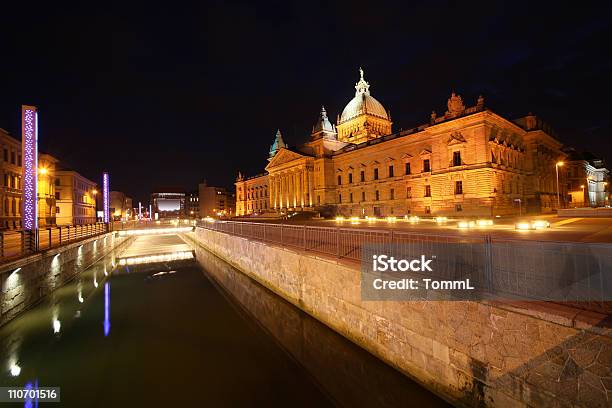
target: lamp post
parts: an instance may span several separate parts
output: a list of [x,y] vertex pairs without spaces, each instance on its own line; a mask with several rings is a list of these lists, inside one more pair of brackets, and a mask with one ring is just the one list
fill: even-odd
[[556,175],[557,195],[557,209],[558,211],[561,207],[560,204],[560,200],[559,181],[559,167],[564,165],[564,162],[562,161],[558,161],[555,165]]

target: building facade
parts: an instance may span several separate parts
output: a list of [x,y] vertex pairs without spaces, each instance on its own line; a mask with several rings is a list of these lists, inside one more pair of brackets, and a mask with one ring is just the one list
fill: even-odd
[[261,214],[271,211],[270,201],[268,189],[268,176],[264,174],[246,178],[239,174],[236,183],[236,210],[235,215],[242,216],[253,214]]
[[[132,207],[132,199],[126,196],[123,192],[117,191],[109,191],[109,210],[114,220],[127,220],[131,219],[133,210]],[[101,201],[101,197],[99,195],[97,200]],[[101,209],[103,204],[100,203],[99,206]]]
[[[461,96],[452,92],[443,115],[433,111],[427,122],[413,128],[393,133],[390,113],[370,94],[370,87],[362,72],[354,94],[333,126],[323,108],[307,142],[299,148],[290,149],[277,137],[270,151],[265,177],[256,177],[249,185],[244,177],[236,181],[239,215],[249,212],[249,189],[267,184],[269,207],[275,212],[311,211],[349,216],[400,216],[413,214],[422,215],[480,216],[512,215],[527,211],[535,213],[550,212],[557,208],[556,164],[567,157],[562,144],[545,123],[532,114],[516,120],[509,120],[487,108],[481,95],[472,106],[466,106]],[[566,182],[560,174],[559,195],[567,195]]]
[[56,221],[57,225],[79,225],[92,223],[96,222],[96,196],[98,192],[96,183],[84,177],[77,172],[72,170],[58,170],[56,173],[55,185],[56,211]]
[[565,198],[564,206],[569,207],[597,207],[610,205],[610,199],[608,191],[609,172],[606,168],[603,160],[590,153],[586,152],[580,153],[573,149],[567,151],[568,157],[566,163],[561,167],[562,171],[566,171],[567,187],[567,194]]
[[[0,229],[21,229],[22,181],[22,171],[21,142],[13,138],[8,132],[0,128]],[[41,152],[38,158],[38,206],[39,228],[56,225],[55,180],[55,171],[58,160],[52,156]]]
[[197,189],[196,191],[192,191],[188,192],[186,197],[187,207],[187,216],[190,218],[200,218],[199,192]]
[[205,217],[212,216],[217,217],[222,216],[230,216],[234,214],[236,201],[235,195],[233,193],[222,187],[218,187],[208,186],[207,183],[201,183],[198,190],[199,202],[199,211],[200,217]]

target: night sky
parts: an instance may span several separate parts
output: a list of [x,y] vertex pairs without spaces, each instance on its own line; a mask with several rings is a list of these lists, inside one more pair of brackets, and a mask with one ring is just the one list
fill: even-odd
[[517,2],[409,2],[387,3],[381,1],[334,3],[310,1],[290,2],[198,2],[192,5],[180,2],[147,3],[131,8],[124,3],[90,2],[64,9],[52,1],[34,11],[25,9],[27,2],[13,2],[14,11],[3,5],[0,27],[0,127],[20,137],[20,104],[33,104],[39,106],[40,148],[96,182],[105,168],[111,173],[111,187],[146,203],[153,186],[176,184],[192,190],[205,178],[210,184],[232,187],[238,169],[250,176],[262,171],[277,128],[281,128],[287,144],[295,146],[307,140],[322,103],[333,121],[353,95],[359,67],[363,67],[372,95],[391,111],[395,131],[427,122],[433,108],[440,114],[446,110],[446,100],[454,88],[469,106],[483,93],[488,107],[510,119],[533,112],[551,124],[566,144],[592,151],[612,163],[611,125],[612,99],[611,7],[606,3],[558,2],[539,5]]

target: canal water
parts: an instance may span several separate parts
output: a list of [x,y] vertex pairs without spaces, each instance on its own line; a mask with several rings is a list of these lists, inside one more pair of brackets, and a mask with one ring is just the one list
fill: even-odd
[[[230,407],[281,406],[286,407],[365,406],[369,407],[444,406],[444,402],[403,375],[353,344],[208,252],[176,235],[138,236],[125,248],[117,250],[94,265],[69,284],[56,291],[43,302],[0,329],[0,386],[61,387],[61,404],[40,403],[40,406],[85,407],[141,407],[225,406]],[[14,406],[37,407],[36,400]]]

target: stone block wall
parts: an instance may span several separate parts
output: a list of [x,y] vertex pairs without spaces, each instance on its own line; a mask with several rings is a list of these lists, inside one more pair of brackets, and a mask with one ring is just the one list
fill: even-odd
[[15,318],[18,314],[33,306],[47,295],[67,282],[115,248],[128,241],[130,237],[120,237],[114,233],[109,233],[38,253],[0,266],[0,282],[1,286],[0,299],[0,326]]
[[567,306],[538,303],[501,304],[480,302],[406,302],[361,300],[359,265],[326,258],[200,228],[190,235],[201,245],[309,314],[446,399],[461,406],[581,406],[585,407],[610,406],[612,397],[612,330],[607,316],[578,310]]

